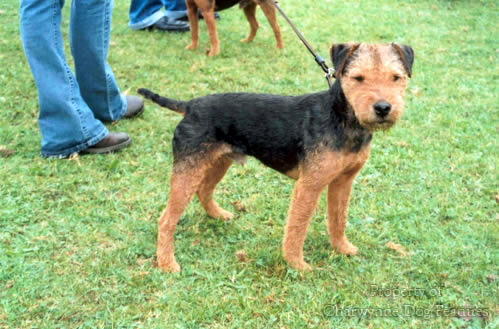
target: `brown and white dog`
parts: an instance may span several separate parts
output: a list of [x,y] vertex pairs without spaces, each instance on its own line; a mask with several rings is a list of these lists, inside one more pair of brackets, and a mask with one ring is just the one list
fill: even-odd
[[186,0],[187,10],[191,33],[191,43],[185,48],[192,50],[196,48],[199,40],[198,21],[198,7],[201,12],[206,23],[210,40],[210,48],[208,52],[208,56],[212,56],[216,55],[220,52],[215,19],[214,18],[214,11],[220,11],[231,7],[239,3],[240,6],[243,10],[250,25],[250,32],[247,38],[241,40],[241,42],[250,42],[254,39],[259,25],[255,16],[257,4],[262,9],[272,28],[276,39],[276,47],[280,49],[284,47],[279,26],[276,17],[275,9],[270,0]]

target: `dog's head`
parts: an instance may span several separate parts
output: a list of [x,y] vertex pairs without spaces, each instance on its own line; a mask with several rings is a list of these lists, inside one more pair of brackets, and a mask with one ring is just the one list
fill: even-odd
[[394,125],[403,112],[404,102],[404,95],[407,84],[407,78],[411,78],[414,55],[413,49],[409,46],[394,43],[388,44],[369,44],[347,43],[345,44],[336,44],[331,47],[330,54],[335,70],[335,74],[348,101],[361,125],[371,130],[387,129]]

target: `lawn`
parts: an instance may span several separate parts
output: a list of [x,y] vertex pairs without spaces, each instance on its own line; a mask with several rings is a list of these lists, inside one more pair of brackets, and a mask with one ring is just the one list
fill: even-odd
[[[425,0],[281,1],[281,6],[318,52],[326,57],[333,41],[396,42],[409,44],[415,49],[415,62],[406,97],[406,110],[401,122],[390,131],[374,135],[370,159],[354,182],[347,235],[360,249],[356,257],[341,256],[330,249],[325,223],[325,194],[313,217],[304,247],[305,259],[315,268],[303,274],[286,267],[280,248],[293,181],[251,160],[244,166],[233,166],[217,189],[216,198],[223,207],[238,214],[232,221],[223,222],[208,218],[195,199],[180,220],[176,234],[176,255],[183,272],[168,275],[155,268],[156,221],[168,200],[172,134],[181,117],[149,102],[142,118],[109,124],[110,131],[126,131],[133,139],[132,147],[115,154],[46,161],[40,155],[37,93],[19,38],[18,0],[3,0],[0,5],[0,308],[0,328],[402,328],[498,328],[499,263],[498,110],[498,1],[433,1]],[[245,91],[294,95],[327,89],[322,72],[283,19],[279,19],[286,48],[277,51],[272,32],[261,11],[257,10],[261,28],[252,44],[239,43],[250,28],[238,8],[223,11],[218,26],[222,54],[215,58],[207,58],[208,38],[203,22],[199,50],[185,51],[190,35],[131,30],[127,27],[129,1],[117,0],[114,7],[109,60],[122,91],[132,94],[142,86],[174,98],[185,99],[216,92]],[[67,41],[69,0],[64,11],[63,35]],[[243,260],[235,256],[237,252],[246,254]]]

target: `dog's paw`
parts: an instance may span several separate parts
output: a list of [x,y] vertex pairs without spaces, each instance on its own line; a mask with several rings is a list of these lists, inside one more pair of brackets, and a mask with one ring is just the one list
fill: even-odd
[[284,46],[283,42],[279,42],[276,44],[276,48],[279,49],[283,49],[284,47]]
[[202,204],[203,207],[206,211],[209,216],[215,219],[220,219],[224,221],[231,220],[234,216],[231,212],[227,211],[222,208],[211,198],[206,204]]
[[219,48],[209,48],[211,49],[207,50],[207,55],[208,57],[212,57],[218,55],[220,51]]
[[302,259],[300,260],[286,260],[289,266],[294,269],[300,271],[305,272],[312,271],[312,267],[306,262]]
[[173,273],[180,272],[181,270],[180,265],[175,261],[168,263],[161,264],[163,263],[158,264],[158,268],[162,270],[161,271],[169,273]]
[[220,208],[219,209],[208,211],[208,215],[213,218],[216,219],[220,219],[224,221],[226,221],[231,219],[235,216],[232,213]]
[[254,39],[252,38],[246,37],[248,38],[241,39],[240,42],[244,43],[248,43],[252,41]]
[[197,48],[197,45],[192,43],[188,45],[184,48],[187,50],[193,50]]
[[338,252],[345,255],[356,255],[358,251],[358,248],[347,240],[346,239],[339,242],[335,242],[333,245],[334,249]]
[[231,219],[235,216],[232,213],[222,209],[219,216],[217,217],[220,218],[224,221],[226,221]]

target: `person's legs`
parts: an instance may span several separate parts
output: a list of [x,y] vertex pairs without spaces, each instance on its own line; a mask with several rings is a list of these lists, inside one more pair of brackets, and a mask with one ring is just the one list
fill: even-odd
[[60,29],[61,21],[61,10],[64,4],[64,0],[22,0],[20,7],[20,28],[23,47],[37,87],[40,108],[39,119],[39,124],[42,137],[42,156],[66,156],[72,153],[81,151],[101,141],[108,133],[107,129],[100,121],[96,120],[93,113],[81,96],[77,80],[65,60],[62,37]]
[[165,16],[165,13],[161,10],[163,6],[163,0],[131,0],[129,11],[129,26],[131,29],[138,30],[143,29],[152,25]]
[[176,20],[180,18],[185,17],[187,14],[187,9],[186,5],[185,0],[162,0],[165,10],[165,15],[170,18]]
[[111,23],[112,0],[73,0],[71,7],[70,34],[70,44],[75,66],[75,71],[81,94],[86,102],[93,112],[96,118],[103,121],[114,121],[120,119],[126,111],[127,104],[125,98],[121,95],[112,71],[107,61]]

